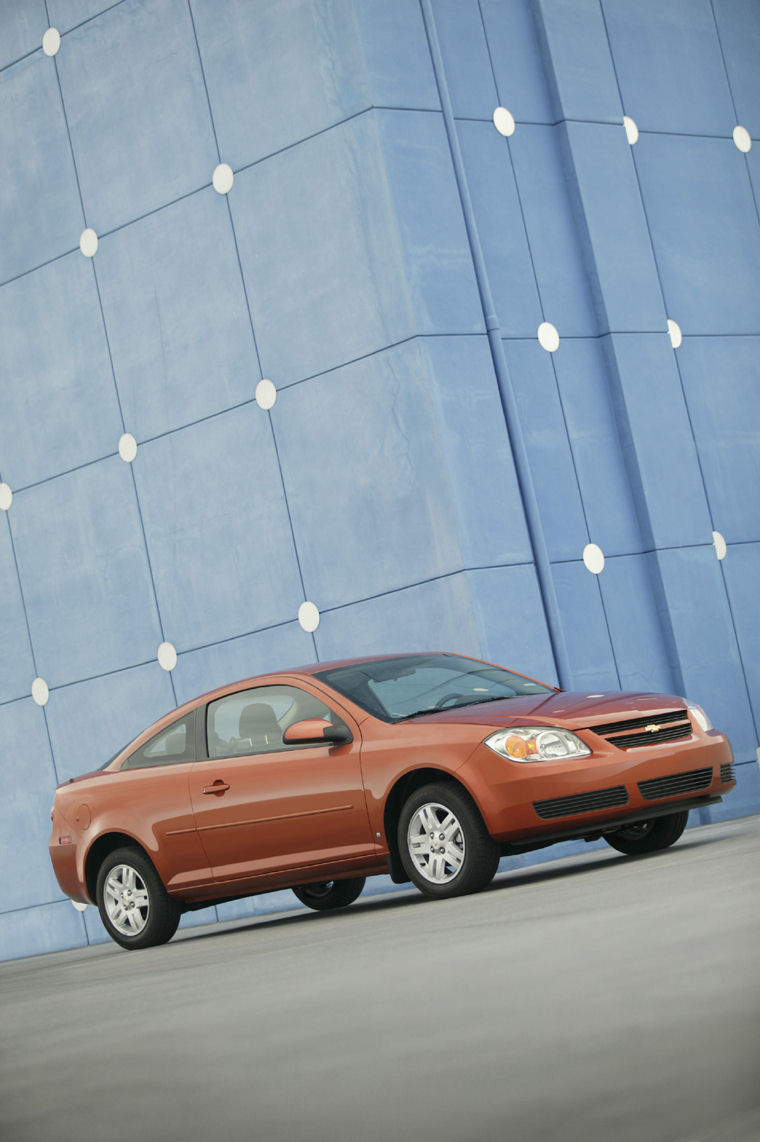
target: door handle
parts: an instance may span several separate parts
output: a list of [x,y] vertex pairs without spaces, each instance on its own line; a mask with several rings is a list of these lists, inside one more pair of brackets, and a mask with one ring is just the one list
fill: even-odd
[[221,795],[230,789],[230,785],[219,779],[209,786],[203,787],[202,792],[206,795]]

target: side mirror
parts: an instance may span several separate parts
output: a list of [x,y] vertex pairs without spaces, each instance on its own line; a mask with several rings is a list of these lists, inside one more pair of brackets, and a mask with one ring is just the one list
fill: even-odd
[[286,730],[283,736],[284,742],[290,744],[345,744],[352,741],[353,737],[349,729],[345,726],[336,726],[324,719],[314,718],[293,723]]

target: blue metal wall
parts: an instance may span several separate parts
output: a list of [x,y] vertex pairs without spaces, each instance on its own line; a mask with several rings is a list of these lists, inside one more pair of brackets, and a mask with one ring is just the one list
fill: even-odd
[[[441,647],[485,656],[568,686],[673,690],[703,704],[734,743],[740,786],[719,812],[729,816],[760,810],[757,750],[760,709],[760,5],[750,0],[238,0],[4,0],[0,5],[0,648],[1,836],[0,957],[27,954],[104,938],[93,908],[82,914],[61,898],[47,859],[48,812],[55,782],[99,764],[165,709],[214,685],[264,670],[350,654]],[[284,903],[280,896],[218,909],[224,918]],[[586,566],[591,544],[605,556],[600,574]]]

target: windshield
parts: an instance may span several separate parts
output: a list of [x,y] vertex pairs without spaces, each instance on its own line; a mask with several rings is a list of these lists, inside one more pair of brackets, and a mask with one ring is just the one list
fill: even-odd
[[319,672],[316,676],[376,717],[386,721],[396,721],[422,714],[519,696],[552,693],[553,689],[514,672],[463,657],[449,654],[430,654],[376,660]]

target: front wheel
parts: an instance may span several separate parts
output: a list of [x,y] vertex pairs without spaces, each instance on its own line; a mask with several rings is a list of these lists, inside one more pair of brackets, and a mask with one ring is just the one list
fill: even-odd
[[366,882],[365,877],[346,880],[321,882],[297,887],[292,890],[301,903],[317,911],[325,911],[345,907],[354,902],[361,893]]
[[688,810],[635,823],[604,835],[603,839],[612,847],[627,855],[637,855],[662,850],[674,844],[684,832],[689,815]]
[[465,791],[443,782],[424,786],[413,793],[403,805],[398,824],[398,841],[401,860],[408,875],[417,888],[427,896],[442,898],[466,894],[480,890],[493,880],[499,861],[499,847],[489,834],[477,808]]
[[152,863],[142,852],[133,848],[121,848],[109,854],[99,869],[96,888],[97,904],[102,921],[112,939],[126,949],[138,949],[166,943],[174,934],[180,921],[181,908],[167,893]]

